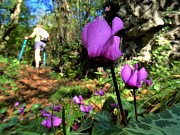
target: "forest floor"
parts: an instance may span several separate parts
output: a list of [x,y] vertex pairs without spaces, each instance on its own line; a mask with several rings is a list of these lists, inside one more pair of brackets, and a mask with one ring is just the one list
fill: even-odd
[[68,85],[68,86],[72,85],[77,85],[81,86],[85,85],[85,82],[79,80],[71,81],[65,79],[61,79],[57,80],[58,79],[52,79],[52,77],[50,77],[50,74],[51,70],[47,68],[48,69],[44,69],[36,70],[30,66],[23,66],[19,72],[18,77],[14,79],[16,84],[18,88],[18,90],[12,90],[12,86],[8,84],[4,84],[3,88],[7,89],[3,91],[1,89],[0,94],[1,107],[2,106],[7,106],[7,111],[4,115],[0,115],[0,123],[3,122],[7,121],[8,119],[14,115],[15,106],[14,106],[16,102],[20,102],[20,104],[25,103],[26,103],[26,110],[30,110],[31,106],[34,104],[43,104],[43,106],[50,105],[49,100],[50,96],[54,93],[60,85]]

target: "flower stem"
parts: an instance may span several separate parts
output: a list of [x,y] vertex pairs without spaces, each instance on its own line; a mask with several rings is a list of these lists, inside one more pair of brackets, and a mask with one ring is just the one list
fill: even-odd
[[55,135],[56,135],[56,133],[53,123],[54,111],[54,104],[52,104],[52,111],[51,118],[51,122],[53,133]]
[[120,94],[119,92],[117,83],[114,70],[114,67],[113,62],[110,67],[111,68],[111,72],[113,80],[114,85],[117,98],[119,107],[120,109],[120,111],[122,118],[123,123],[125,127],[128,125],[125,114],[121,101]]
[[66,127],[65,120],[65,108],[63,106],[62,111],[62,122],[63,126],[62,124],[63,128],[63,131],[64,135],[66,135],[66,129],[65,125]]
[[133,89],[134,100],[134,104],[135,112],[136,121],[138,121],[137,109],[136,102],[136,91],[137,90]]

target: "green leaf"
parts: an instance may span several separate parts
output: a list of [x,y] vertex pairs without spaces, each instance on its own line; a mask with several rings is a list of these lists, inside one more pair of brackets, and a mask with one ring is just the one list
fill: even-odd
[[180,103],[178,104],[177,104],[172,107],[171,108],[160,113],[152,116],[148,118],[146,118],[135,123],[130,124],[129,126],[123,129],[123,133],[126,135],[162,135],[179,135],[180,131]]
[[7,122],[9,123],[6,123],[0,124],[0,134],[4,133],[3,132],[3,130],[7,130],[6,129],[16,125],[18,122],[18,118],[17,117],[13,117]]
[[110,113],[106,111],[103,111],[98,113],[94,116],[94,119],[97,121],[111,121],[111,114]]
[[102,122],[95,123],[92,130],[92,135],[120,135],[122,132],[122,128],[116,125],[112,122],[108,121],[100,121]]
[[159,91],[161,87],[162,86],[158,83],[154,85],[154,89],[158,91]]
[[0,114],[6,113],[8,109],[9,108],[5,107],[1,109],[0,110]]
[[111,112],[112,110],[111,104],[116,102],[114,100],[111,96],[107,98],[103,105],[102,109],[107,111]]
[[81,123],[81,125],[78,129],[77,133],[82,133],[82,132],[87,130],[91,128],[92,126],[92,118],[90,117],[86,119]]

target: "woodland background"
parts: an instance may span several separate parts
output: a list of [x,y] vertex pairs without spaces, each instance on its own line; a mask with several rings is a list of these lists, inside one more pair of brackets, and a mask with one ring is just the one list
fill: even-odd
[[[81,36],[82,29],[86,23],[93,20],[96,16],[103,15],[109,24],[110,24],[115,16],[120,17],[124,23],[124,28],[116,34],[121,37],[121,49],[124,55],[115,62],[117,75],[119,70],[126,63],[131,65],[138,63],[147,69],[150,77],[153,81],[153,85],[148,90],[148,94],[144,91],[146,95],[141,94],[143,90],[139,91],[140,105],[144,109],[143,114],[147,116],[152,113],[158,113],[180,102],[180,60],[180,4],[179,0],[127,0],[125,1],[117,0],[46,0],[1,0],[0,3],[0,64],[0,93],[4,96],[1,96],[0,114],[2,114],[1,121],[3,121],[6,115],[13,115],[8,110],[8,106],[15,102],[15,96],[11,95],[12,90],[14,94],[22,88],[15,82],[23,76],[21,72],[27,77],[34,77],[31,70],[34,57],[33,49],[34,43],[34,39],[28,40],[20,65],[17,59],[19,55],[25,36],[30,34],[38,21],[44,22],[45,29],[50,33],[50,40],[46,46],[48,71],[37,75],[35,81],[38,77],[46,79],[47,76],[56,81],[52,84],[51,99],[57,99],[58,92],[62,91],[67,94],[65,91],[73,92],[69,96],[71,97],[76,94],[75,90],[83,89],[85,94],[89,96],[89,91],[101,87],[107,87],[111,89],[111,81],[106,79],[109,78],[109,70],[101,67],[93,67],[91,62],[89,62],[87,54],[82,45]],[[32,4],[41,4],[41,8],[38,8]],[[21,97],[20,101],[24,102],[27,97]],[[29,68],[18,69],[23,66],[29,66]],[[6,130],[6,127],[1,127],[0,131]],[[44,96],[48,99],[47,95],[41,95],[40,99]],[[132,118],[132,113],[129,113],[128,117]],[[8,101],[10,94],[12,99]],[[129,94],[127,98],[132,98]],[[104,10],[108,7],[108,11]],[[82,88],[81,85],[86,85]],[[20,73],[21,77],[18,76]]]

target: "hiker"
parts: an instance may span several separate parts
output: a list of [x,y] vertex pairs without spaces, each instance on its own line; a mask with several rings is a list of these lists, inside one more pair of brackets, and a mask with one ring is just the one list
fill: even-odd
[[26,36],[25,39],[27,39],[35,37],[35,43],[34,48],[35,52],[34,50],[35,58],[35,69],[39,69],[39,64],[41,61],[40,51],[43,51],[45,49],[46,43],[49,39],[49,35],[47,31],[44,29],[43,30],[43,25],[42,23],[38,23],[37,27],[35,28],[34,28],[33,32],[30,36]]

